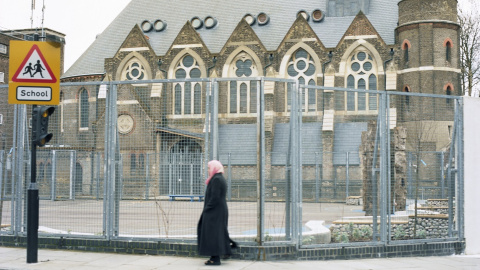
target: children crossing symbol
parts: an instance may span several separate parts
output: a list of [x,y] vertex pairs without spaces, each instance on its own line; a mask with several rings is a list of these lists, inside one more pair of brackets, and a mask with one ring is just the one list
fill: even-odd
[[42,53],[37,45],[33,45],[21,64],[13,76],[12,81],[17,82],[29,82],[36,83],[34,82],[43,83],[53,83],[58,82],[50,67],[44,57]]

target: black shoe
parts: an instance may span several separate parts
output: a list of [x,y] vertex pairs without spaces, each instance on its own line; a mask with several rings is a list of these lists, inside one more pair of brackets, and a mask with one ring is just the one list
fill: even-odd
[[205,263],[205,265],[221,265],[221,264],[220,260],[216,261],[211,260],[207,260]]

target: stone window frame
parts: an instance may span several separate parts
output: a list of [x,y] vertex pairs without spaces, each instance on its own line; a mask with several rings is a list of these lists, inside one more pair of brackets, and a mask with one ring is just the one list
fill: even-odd
[[408,64],[410,60],[410,56],[411,44],[409,40],[407,39],[405,39],[402,43],[401,49],[403,50],[403,58],[405,65],[409,65]]
[[445,48],[445,60],[449,63],[453,62],[452,61],[452,54],[453,42],[450,38],[446,38],[444,41],[443,45]]
[[[227,111],[229,116],[236,116],[243,115],[256,116],[257,102],[258,81],[251,81],[231,80],[228,85],[228,102]],[[228,69],[228,77],[235,78],[239,78],[258,77],[260,73],[257,63],[250,53],[242,50],[231,60]],[[244,68],[248,65],[248,72],[242,72],[241,68]],[[235,90],[235,96],[232,95]]]
[[[152,71],[150,70],[150,66],[147,61],[140,53],[136,52],[132,52],[124,58],[118,66],[119,66],[116,73],[116,78],[120,78],[121,81],[133,81],[132,78],[140,78],[140,76],[135,76],[128,78],[127,75],[128,71],[133,68],[141,70],[143,73],[143,77],[141,77],[141,80],[148,80],[152,79]],[[148,84],[135,84],[134,87],[144,87],[148,86]],[[133,66],[134,63],[138,64],[138,67]]]
[[[445,95],[449,96],[454,95],[454,87],[452,83],[448,83],[444,85],[443,89],[445,93]],[[454,103],[453,103],[451,99],[447,98],[446,100],[446,104],[449,106],[453,106]]]
[[[403,99],[403,103],[407,110],[410,106],[410,96],[406,95]],[[411,91],[411,89],[409,85],[405,85],[402,90],[403,92],[410,93]]]
[[[203,111],[202,108],[202,82],[188,82],[177,82],[173,84],[172,93],[172,115],[193,116],[201,116]],[[174,79],[184,79],[201,78],[203,73],[201,63],[196,56],[190,53],[184,53],[176,62],[172,71]],[[191,65],[187,62],[187,57],[190,57],[193,61]],[[198,72],[192,77],[191,71],[198,70]],[[185,75],[178,78],[182,71],[183,71]],[[186,88],[191,89],[187,96]],[[190,96],[189,103],[186,97]]]
[[[373,90],[378,90],[378,77],[379,69],[375,60],[372,52],[363,46],[359,46],[351,53],[347,59],[346,65],[345,86],[347,88]],[[347,112],[377,112],[379,103],[377,94],[365,92],[345,92],[344,97],[344,110]],[[375,80],[373,85],[372,79]],[[361,56],[365,53],[365,57]]]
[[[300,85],[317,85],[317,70],[318,70],[315,59],[315,56],[304,47],[299,47],[290,55],[286,64],[286,71],[285,71],[287,78],[292,79],[298,80]],[[303,89],[307,91],[302,93],[302,111],[305,113],[315,113],[317,110],[317,90],[313,89]],[[285,95],[285,106],[287,112],[290,112],[291,106],[291,90],[292,84],[287,83],[286,88]],[[305,68],[298,67],[300,62],[306,62]],[[299,54],[305,52],[307,57],[302,57],[304,56]],[[312,65],[314,69],[313,72],[309,70]],[[293,76],[292,72],[298,73],[294,76]],[[293,67],[293,70],[289,69]]]

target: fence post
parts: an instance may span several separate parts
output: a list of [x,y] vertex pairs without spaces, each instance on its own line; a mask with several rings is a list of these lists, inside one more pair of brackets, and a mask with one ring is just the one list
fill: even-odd
[[193,168],[194,170],[193,165],[193,161],[190,165],[190,195],[193,195]]
[[264,102],[264,78],[262,77],[260,81],[257,81],[257,89],[260,89],[257,92],[257,160],[257,223],[257,237],[258,243],[261,247],[264,242],[264,227],[265,187],[265,171],[264,173],[265,165],[265,122],[264,111],[265,107]]
[[14,222],[14,235],[17,236],[22,231],[22,227],[25,224],[22,224],[23,216],[26,215],[26,209],[22,212],[23,188],[24,172],[25,130],[27,129],[26,124],[26,105],[15,105],[17,112],[16,116],[15,123],[20,123],[20,125],[16,125],[16,131],[14,135],[16,138],[13,157],[15,157],[14,166],[12,169],[12,191],[14,191],[15,196],[11,196],[14,203],[12,206],[12,219]]
[[[6,162],[4,162],[4,154],[5,150],[0,150],[0,213],[4,210],[3,209],[1,206],[3,203],[3,181],[3,176],[4,164],[6,164]],[[0,220],[1,222],[1,218],[0,216]],[[5,169],[6,171],[6,168]]]
[[212,140],[212,159],[217,160],[218,160],[218,142],[219,138],[218,137],[218,92],[219,88],[218,83],[219,82],[214,79],[213,80],[213,90],[212,97],[213,95],[212,113],[211,117],[212,121],[211,124]]
[[319,202],[320,195],[319,172],[319,163],[318,159],[319,153],[317,152],[315,152],[315,202]]
[[76,179],[75,174],[76,168],[73,155],[75,153],[72,151],[70,151],[70,174],[69,179],[70,177],[69,188],[69,199],[71,200],[75,200],[75,181]]
[[464,141],[464,137],[463,130],[464,132],[463,118],[464,120],[463,111],[464,113],[463,104],[463,99],[458,99],[457,102],[458,111],[458,115],[456,119],[458,122],[458,135],[457,144],[458,144],[456,153],[457,155],[457,182],[458,184],[456,188],[457,194],[457,206],[455,210],[456,211],[455,215],[458,221],[456,223],[458,230],[458,239],[464,239],[464,147],[463,143]]
[[386,123],[386,114],[388,109],[387,104],[387,94],[382,94],[381,110],[379,111],[380,119],[380,151],[380,199],[381,197],[380,206],[380,216],[381,220],[380,229],[380,237],[381,241],[385,243],[387,240],[387,200],[388,184],[387,186],[388,178],[388,156],[387,158],[388,150],[387,139],[388,133]]
[[145,200],[148,200],[149,196],[149,187],[150,181],[149,183],[150,177],[150,156],[147,152],[146,154],[146,159],[145,163],[147,164],[145,167],[146,172],[145,173],[146,186],[145,195]]
[[[206,92],[205,99],[205,125],[204,130],[205,128],[204,143],[204,160],[202,166],[202,170],[204,179],[206,179],[208,176],[207,164],[209,160],[210,156],[210,142],[211,134],[210,130],[211,120],[211,109],[210,105],[212,82],[207,82]],[[205,185],[204,184],[203,187],[202,191],[203,193],[205,189]]]
[[104,228],[106,228],[106,236],[109,241],[117,232],[114,231],[117,223],[115,219],[117,217],[118,206],[115,202],[118,187],[116,184],[117,179],[116,175],[117,169],[116,155],[117,137],[116,126],[117,128],[117,109],[116,105],[117,95],[117,86],[110,82],[107,101],[106,100],[105,143],[105,183],[105,188],[104,209],[105,221]]
[[[452,142],[450,146],[449,161],[447,172],[448,194],[448,237],[453,237],[453,198],[455,195],[453,176],[454,172],[453,165],[453,160],[456,151],[455,147],[455,143],[457,139],[458,125],[458,103],[454,103],[456,104],[455,109],[454,125],[452,135]],[[455,161],[458,162],[458,160]],[[457,166],[457,164],[454,165]]]
[[443,151],[441,152],[440,153],[440,163],[441,168],[440,170],[441,194],[440,198],[445,198],[445,169],[444,171],[445,163],[444,165],[445,152]]
[[96,200],[99,200],[100,192],[99,193],[100,186],[100,182],[99,184],[100,178],[100,161],[101,155],[102,154],[98,153],[95,155],[96,159],[96,177],[95,175],[96,181]]
[[374,146],[374,151],[372,159],[373,159],[372,164],[371,173],[372,189],[372,224],[373,228],[372,237],[374,242],[378,241],[378,227],[377,216],[378,218],[377,211],[378,199],[377,184],[378,186],[377,174],[379,170],[376,166],[377,166],[377,161],[379,134],[380,131],[379,126],[379,122],[381,121],[380,112],[377,119],[376,132]]
[[346,198],[350,197],[349,196],[349,160],[350,162],[349,157],[349,152],[346,152]]
[[51,181],[51,201],[55,201],[56,199],[56,165],[57,167],[56,160],[56,150],[52,150],[52,156]]
[[227,196],[229,201],[231,201],[232,191],[232,177],[231,160],[231,154],[229,151],[228,156],[228,181]]
[[302,93],[298,81],[296,81],[292,97],[291,122],[293,126],[293,139],[291,136],[292,144],[292,183],[292,233],[292,239],[297,249],[300,247],[302,231],[301,228],[301,204],[302,200],[301,175],[301,128],[302,106]]

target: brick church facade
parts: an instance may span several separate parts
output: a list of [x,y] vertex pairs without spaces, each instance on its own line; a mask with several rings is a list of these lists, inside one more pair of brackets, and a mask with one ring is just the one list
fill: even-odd
[[[133,0],[62,77],[62,83],[101,81],[130,81],[164,79],[235,78],[261,77],[298,80],[301,84],[331,87],[394,91],[446,95],[460,95],[459,29],[456,0],[332,0],[300,1],[174,1]],[[124,170],[144,168],[148,154],[163,152],[188,151],[192,153],[204,153],[203,133],[204,129],[206,83],[184,83],[173,81],[167,84],[119,85],[118,114],[120,151],[124,157]],[[326,92],[322,95],[307,91],[303,97],[305,128],[311,130],[311,134],[320,138],[318,144],[311,143],[312,151],[333,152],[348,149],[341,142],[341,136],[355,133],[357,152],[361,142],[361,132],[367,130],[367,122],[375,119],[378,112],[378,101],[376,95]],[[93,175],[93,157],[86,153],[103,148],[105,90],[98,85],[62,86],[61,102],[55,116],[60,124],[52,141],[52,146],[86,151],[77,155],[78,166],[83,170],[82,186],[88,182],[86,175]],[[220,131],[233,140],[241,138],[257,122],[256,101],[257,84],[241,81],[220,81],[219,86],[219,105],[218,110]],[[289,115],[288,85],[279,82],[265,84],[265,112],[267,153],[283,147],[276,145],[276,137],[286,131],[281,125]],[[254,179],[255,170],[248,170],[257,160],[246,155],[231,163],[249,179]],[[323,176],[329,179],[336,177],[344,163],[335,161],[335,156],[323,161]],[[273,167],[282,163],[272,157],[269,161],[268,179],[281,178]],[[350,168],[352,174],[361,174],[360,159],[358,153]],[[230,147],[232,151],[250,147],[247,142],[236,147],[220,142],[220,149]],[[313,157],[304,160],[311,166],[305,169],[305,175],[313,174]],[[352,125],[334,125],[338,119],[348,120]],[[397,122],[401,122],[402,112],[398,107],[396,111]],[[219,155],[222,160],[226,164],[226,156]]]

